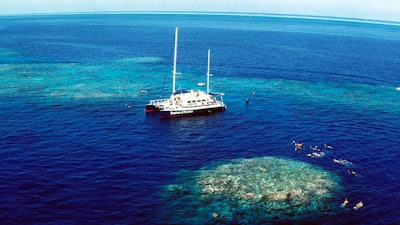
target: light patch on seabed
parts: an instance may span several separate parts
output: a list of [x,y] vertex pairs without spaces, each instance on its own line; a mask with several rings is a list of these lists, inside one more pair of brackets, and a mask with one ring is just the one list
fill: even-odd
[[248,97],[253,92],[265,96],[266,98],[271,97],[293,96],[305,103],[310,102],[318,104],[334,104],[368,110],[378,110],[400,114],[400,92],[396,91],[395,87],[379,85],[361,84],[353,83],[343,84],[345,83],[322,82],[301,81],[295,80],[273,79],[249,78],[244,79],[232,78],[220,78],[219,81],[222,85],[219,84],[228,95],[238,92],[242,94],[247,93]]
[[186,171],[178,173],[176,181],[172,184],[165,186],[161,194],[165,204],[164,216],[172,224],[209,224],[213,223],[232,224],[263,224],[267,221],[288,222],[290,218],[297,223],[316,214],[325,215],[335,213],[336,204],[332,200],[338,198],[344,189],[339,183],[340,179],[337,175],[310,164],[285,158],[267,157],[239,159],[202,168],[196,172]]
[[[164,94],[169,95],[171,86],[171,79],[170,66],[162,64],[163,58],[151,56],[147,57],[134,57],[115,60],[101,65],[72,63],[16,63],[0,64],[0,95],[6,96],[33,95],[45,96],[55,100],[94,99],[99,102],[101,99],[124,98],[134,99],[146,95],[149,99],[158,97],[164,87]],[[225,78],[217,74],[211,78],[211,91],[216,92],[222,92],[226,93],[225,99],[234,101],[247,93],[257,92],[260,97],[272,97],[293,96],[304,102],[327,104],[331,103],[364,109],[373,109],[400,114],[399,91],[400,87],[393,87],[364,84],[351,84],[275,79],[247,78]],[[177,76],[177,88],[192,88],[199,89],[195,84],[199,82],[205,82],[206,77],[199,73],[184,73]],[[18,53],[1,48],[0,57],[14,56],[18,58]],[[146,89],[146,93],[140,91]]]
[[67,63],[52,63],[48,64],[44,63],[30,63],[0,64],[0,95],[7,96],[17,96],[22,95],[27,96],[31,95],[38,96],[46,96],[55,100],[72,100],[93,99],[97,101],[102,99],[123,98],[134,98],[144,94],[139,90],[145,90],[150,89],[151,84],[158,84],[162,83],[164,75],[158,73],[150,68],[144,68],[146,67],[143,63],[157,62],[162,59],[155,57],[138,57],[112,61],[106,64],[97,65],[91,64]]
[[19,55],[18,52],[12,50],[7,48],[0,48],[0,57],[14,55],[16,56]]
[[[0,73],[11,71],[13,70],[13,66],[10,64],[0,64]],[[0,80],[2,78],[2,79],[6,78],[3,76],[1,77],[0,76]]]

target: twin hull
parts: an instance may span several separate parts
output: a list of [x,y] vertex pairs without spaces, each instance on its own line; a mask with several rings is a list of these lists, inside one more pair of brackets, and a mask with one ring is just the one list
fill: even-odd
[[225,106],[217,106],[219,107],[207,108],[187,109],[164,110],[160,110],[159,114],[161,119],[162,118],[180,117],[187,116],[193,116],[206,115],[218,112],[221,112],[225,110],[226,109]]

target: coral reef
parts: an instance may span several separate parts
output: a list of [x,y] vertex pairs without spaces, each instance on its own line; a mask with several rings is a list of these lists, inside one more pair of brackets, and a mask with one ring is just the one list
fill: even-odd
[[178,177],[174,184],[168,185],[164,188],[162,195],[166,205],[165,216],[170,219],[169,223],[176,224],[265,224],[269,221],[282,222],[292,218],[301,219],[316,213],[329,213],[331,209],[331,203],[334,196],[344,189],[339,184],[339,177],[332,173],[310,164],[285,158],[261,157],[262,158],[238,159],[222,164],[203,168],[195,172],[186,172]]

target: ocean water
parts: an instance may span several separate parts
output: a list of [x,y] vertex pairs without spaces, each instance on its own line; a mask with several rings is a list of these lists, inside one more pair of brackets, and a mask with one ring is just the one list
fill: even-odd
[[[400,178],[400,91],[395,88],[400,87],[400,27],[395,25],[295,18],[221,15],[122,14],[71,15],[0,16],[0,224],[181,224],[187,221],[179,209],[187,207],[183,200],[170,209],[163,199],[163,191],[186,171],[197,171],[219,162],[258,157],[278,157],[308,163],[338,176],[343,190],[332,197],[329,203],[338,207],[332,207],[330,213],[320,212],[313,214],[280,216],[275,221],[257,220],[262,224],[399,224]],[[144,107],[148,100],[170,95],[174,32],[175,27],[179,27],[178,83],[176,87],[195,88],[196,83],[205,81],[207,61],[207,49],[211,49],[211,90],[225,93],[226,112],[207,116],[160,120],[156,114],[145,114]],[[231,220],[216,220],[212,217],[205,219],[191,220],[189,224],[229,224]],[[357,176],[348,174],[346,166],[335,164],[332,159],[345,159],[352,162],[351,169],[357,172]],[[311,145],[317,145],[327,154],[320,158],[308,157]],[[304,143],[306,147],[300,152],[294,151],[292,140]],[[351,208],[361,200],[365,205],[356,211]],[[346,197],[350,203],[345,209],[339,207]],[[235,215],[235,223],[247,224]],[[333,146],[334,150],[322,148],[325,143]]]

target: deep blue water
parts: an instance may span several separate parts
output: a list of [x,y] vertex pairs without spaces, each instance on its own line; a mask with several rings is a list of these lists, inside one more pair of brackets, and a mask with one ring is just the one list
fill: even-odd
[[[341,176],[345,192],[333,199],[339,205],[346,196],[350,201],[349,207],[327,217],[316,217],[314,224],[399,224],[400,179],[400,91],[395,88],[400,86],[400,27],[396,26],[353,22],[267,17],[202,15],[73,15],[0,17],[0,220],[2,224],[164,224],[172,223],[161,216],[166,210],[159,196],[164,186],[173,182],[176,173],[182,170],[196,170],[217,161],[265,156],[285,157],[311,163]],[[145,115],[144,106],[148,100],[158,98],[165,85],[164,95],[169,95],[172,64],[174,29],[177,25],[180,29],[178,69],[183,74],[178,77],[178,85],[189,87],[205,80],[207,49],[211,49],[212,90],[225,92],[226,112],[210,116],[160,120],[157,115]],[[304,142],[307,146],[328,143],[335,148],[323,158],[311,158],[306,156],[308,149],[296,154],[291,144],[293,140]],[[348,175],[345,167],[333,163],[333,157],[352,161],[359,176]],[[364,207],[357,211],[350,209],[359,201],[364,201]],[[247,106],[245,98],[251,99]]]

